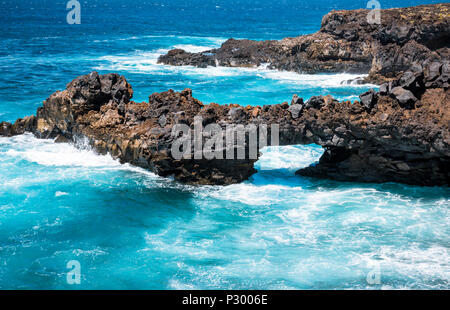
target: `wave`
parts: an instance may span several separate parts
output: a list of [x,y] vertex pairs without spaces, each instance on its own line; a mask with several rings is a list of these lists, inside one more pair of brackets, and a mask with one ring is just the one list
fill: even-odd
[[428,282],[427,289],[441,289],[445,284],[450,282],[450,270],[448,262],[450,261],[450,252],[447,246],[434,244],[426,248],[413,243],[400,249],[396,246],[382,245],[377,250],[359,255],[355,253],[353,260],[364,264],[369,267],[378,267],[381,275],[381,279],[395,276],[399,278],[409,278],[411,284],[398,287],[391,285],[383,285],[383,289],[414,289],[417,284],[424,281]]
[[194,53],[198,53],[206,51],[218,47],[216,46],[202,46],[191,44],[178,44],[173,46],[174,49],[182,49],[188,52]]
[[342,84],[348,81],[357,78],[363,78],[368,75],[352,74],[347,73],[329,74],[302,74],[293,72],[283,71],[270,70],[262,66],[256,70],[261,77],[280,81],[281,82],[296,85],[306,85],[316,87],[348,88],[357,88],[378,87],[373,84]]
[[108,55],[98,58],[99,64],[93,68],[94,70],[113,71],[121,71],[144,74],[159,75],[166,75],[167,73],[178,74],[194,77],[203,77],[201,78],[252,76],[276,81],[280,83],[296,86],[328,87],[337,88],[359,88],[376,87],[376,85],[368,84],[362,84],[346,83],[347,81],[359,78],[363,78],[368,75],[342,73],[338,74],[302,74],[293,72],[268,69],[268,64],[263,64],[256,68],[226,67],[218,67],[210,66],[206,68],[200,68],[192,66],[174,66],[159,64],[157,62],[158,57],[172,49],[177,48],[183,49],[189,52],[200,52],[219,47],[227,39],[222,37],[210,37],[180,36],[172,35],[168,36],[148,35],[142,36],[117,39],[120,40],[135,40],[151,38],[171,38],[172,44],[166,48],[161,48],[147,51],[143,50],[135,50],[134,52],[126,54]]
[[[103,63],[93,68],[94,70],[113,71],[123,71],[142,74],[165,75],[168,73],[202,77],[228,77],[251,76],[278,81],[278,82],[295,86],[327,87],[338,88],[358,88],[377,87],[376,85],[370,84],[345,84],[346,81],[358,78],[364,78],[366,75],[344,73],[334,74],[303,74],[292,72],[267,69],[267,63],[256,68],[226,67],[220,67],[209,66],[206,68],[200,68],[192,66],[175,66],[159,64],[157,62],[158,57],[170,49],[158,49],[151,51],[145,51],[137,50],[131,54],[113,55],[102,56],[98,60]],[[186,45],[176,45],[171,47],[185,48],[193,52],[206,50],[213,47],[188,44]]]
[[[95,43],[100,43],[120,41],[132,41],[136,40],[159,39],[165,39],[169,38],[173,41],[179,41],[175,44],[183,44],[190,45],[194,43],[202,44],[205,49],[199,52],[213,48],[218,47],[228,39],[221,37],[213,37],[191,36],[165,35],[143,35],[141,36],[137,36],[123,37],[111,39],[97,39],[92,41]],[[176,48],[173,45],[170,49]]]
[[[42,166],[56,168],[61,167],[97,169],[116,170],[125,170],[145,175],[152,178],[159,178],[157,175],[147,170],[127,164],[121,164],[118,160],[114,159],[109,155],[103,155],[99,154],[94,151],[82,141],[77,145],[64,143],[56,143],[50,139],[39,139],[29,133],[13,137],[0,137],[0,162],[16,162],[22,160]],[[63,195],[66,194],[62,192],[57,195]]]
[[269,170],[282,169],[297,170],[303,167],[305,167],[319,160],[319,159],[323,153],[323,148],[316,145],[303,145],[299,146],[276,146],[266,147],[260,150],[262,154],[255,166],[256,169],[260,171]]
[[[44,140],[35,138],[32,134],[25,134],[11,138],[7,143],[10,144],[7,150],[1,152],[3,158],[24,160],[44,166],[51,167],[101,167],[119,167],[121,164],[110,156],[99,155],[92,151],[87,149],[80,149],[70,144],[60,143],[54,143],[53,140]],[[1,138],[0,143],[4,142],[2,140],[7,138]]]

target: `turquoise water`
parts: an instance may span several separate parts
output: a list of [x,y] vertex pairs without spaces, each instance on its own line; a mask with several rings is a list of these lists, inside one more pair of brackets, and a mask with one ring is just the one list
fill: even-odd
[[[347,183],[298,177],[293,172],[318,160],[323,151],[318,145],[264,148],[263,156],[257,163],[258,173],[244,184],[227,186],[187,186],[128,165],[121,165],[108,156],[98,156],[82,144],[75,147],[25,135],[11,138],[0,138],[0,289],[274,289],[397,288],[450,289],[449,232],[450,189],[446,188],[417,187],[398,184],[371,184]],[[365,7],[365,2],[339,0],[331,2],[283,1],[276,5],[268,1],[112,1],[82,1],[82,25],[65,25],[65,1],[9,1],[1,3],[0,88],[0,120],[11,120],[34,113],[43,100],[77,76],[93,71],[123,73],[134,87],[136,101],[144,101],[152,92],[191,87],[196,97],[205,102],[232,103],[259,105],[289,101],[294,92],[305,98],[320,94],[331,94],[337,98],[353,100],[373,85],[343,86],[341,82],[355,76],[346,74],[332,75],[305,75],[267,70],[263,67],[257,69],[170,67],[156,64],[157,56],[174,47],[197,51],[218,46],[228,38],[276,39],[316,31],[320,26],[321,16],[332,9],[349,9]],[[77,259],[81,266],[81,285],[68,285],[66,262]],[[382,7],[408,6],[418,1],[382,1]],[[380,280],[377,284],[367,281],[367,275],[376,270]]]

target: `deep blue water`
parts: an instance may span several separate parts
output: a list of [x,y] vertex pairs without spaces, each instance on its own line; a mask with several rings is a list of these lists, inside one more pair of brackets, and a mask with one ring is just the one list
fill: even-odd
[[[23,136],[0,139],[0,288],[5,289],[182,289],[255,289],[414,288],[435,289],[450,288],[449,221],[450,190],[446,188],[415,187],[397,184],[370,184],[346,183],[297,177],[295,171],[316,161],[323,151],[317,146],[296,146],[266,149],[257,164],[259,172],[250,180],[240,185],[195,187],[183,185],[128,165],[121,165],[107,156],[98,156],[88,149]],[[81,25],[67,25],[66,20],[66,1],[0,1],[0,120],[10,121],[33,113],[52,92],[63,89],[74,77],[96,70],[101,73],[118,72],[125,75],[134,88],[136,101],[144,101],[153,92],[191,87],[196,97],[205,102],[232,103],[258,105],[288,102],[295,92],[305,98],[320,94],[331,94],[339,99],[352,99],[372,85],[342,86],[340,82],[354,76],[343,73],[338,75],[304,75],[259,69],[172,67],[155,64],[158,56],[174,46],[196,51],[218,46],[228,38],[275,39],[318,31],[322,15],[333,9],[353,9],[366,7],[366,2],[345,0],[329,1],[256,1],[100,0],[80,1],[82,9]],[[68,285],[66,263],[71,260],[81,262],[81,285]],[[381,2],[382,8],[439,2],[390,0]],[[380,284],[370,285],[365,277],[372,270],[379,270]]]

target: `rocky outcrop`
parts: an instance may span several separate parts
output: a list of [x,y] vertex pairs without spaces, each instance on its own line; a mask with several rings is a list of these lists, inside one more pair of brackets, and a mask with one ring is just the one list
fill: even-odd
[[256,67],[266,63],[268,68],[303,73],[326,73],[343,72],[369,74],[367,79],[359,82],[371,82],[379,84],[392,79],[396,79],[414,63],[419,63],[428,59],[439,61],[450,58],[450,3],[381,10],[381,24],[372,24],[367,21],[369,10],[333,11],[323,17],[321,29],[317,33],[275,41],[228,40],[220,48],[197,53],[190,53],[180,49],[172,50],[158,59],[160,63],[171,65],[191,65],[199,67],[216,66],[245,67]]
[[[55,138],[57,142],[76,141],[79,136],[87,137],[94,149],[103,154],[109,153],[122,161],[151,170],[162,176],[170,176],[182,182],[193,184],[233,184],[247,179],[255,172],[254,163],[260,154],[252,152],[252,143],[257,142],[257,149],[279,140],[280,145],[309,144],[313,143],[324,146],[325,152],[318,164],[297,171],[299,175],[350,181],[385,182],[389,181],[425,185],[450,185],[450,117],[449,60],[438,62],[432,59],[420,64],[416,64],[399,78],[382,85],[379,92],[371,91],[361,95],[361,102],[339,102],[330,96],[315,96],[306,101],[295,95],[290,104],[286,103],[263,106],[220,105],[213,103],[206,105],[193,97],[190,89],[179,92],[170,91],[152,94],[147,102],[136,103],[130,100],[133,93],[125,78],[116,74],[99,75],[95,72],[78,78],[68,84],[66,90],[52,94],[37,111],[37,115],[18,120],[13,124],[0,122],[0,135],[8,136],[30,132],[41,138]],[[181,135],[188,142],[183,159],[173,155],[174,145],[180,141],[180,134],[175,128],[183,124],[191,136]],[[252,128],[257,126],[266,130],[257,130],[254,136],[250,130],[245,131],[243,144],[227,140],[228,133],[242,125]],[[212,159],[207,159],[205,149],[195,149],[197,139],[207,146],[212,137],[217,138],[213,147],[216,157]],[[194,132],[196,128],[203,128],[202,135],[196,136]],[[278,127],[280,133],[277,137],[273,135]],[[227,159],[229,154],[233,154],[233,159]],[[239,152],[245,156],[239,158]]]

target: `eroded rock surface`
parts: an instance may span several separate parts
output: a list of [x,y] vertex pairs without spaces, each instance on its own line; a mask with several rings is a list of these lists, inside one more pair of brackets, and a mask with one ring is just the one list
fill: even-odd
[[[37,115],[18,120],[13,124],[0,122],[0,135],[9,136],[30,132],[41,138],[56,138],[57,142],[76,141],[79,136],[87,137],[96,151],[103,154],[108,153],[122,161],[148,169],[162,176],[173,176],[176,180],[193,184],[231,184],[245,180],[255,173],[254,164],[259,154],[250,157],[250,136],[246,135],[244,147],[246,157],[242,159],[196,159],[194,149],[189,149],[190,159],[175,159],[172,153],[172,145],[180,138],[172,133],[175,125],[185,124],[191,132],[195,126],[195,116],[201,116],[202,126],[215,124],[226,133],[228,129],[240,125],[266,126],[268,133],[268,144],[271,145],[272,124],[279,124],[279,141],[281,145],[306,144],[314,143],[325,147],[325,153],[318,164],[298,171],[300,175],[350,181],[382,182],[393,181],[411,184],[430,185],[450,185],[450,115],[449,62],[431,60],[420,64],[416,64],[398,79],[382,85],[379,92],[372,91],[361,95],[361,102],[339,102],[330,96],[315,96],[304,102],[302,98],[294,96],[291,104],[285,103],[260,107],[210,104],[206,105],[193,97],[190,89],[179,92],[169,91],[150,95],[148,102],[137,103],[130,100],[133,93],[125,78],[116,74],[99,75],[95,72],[78,78],[68,84],[66,90],[52,94],[37,111]],[[235,143],[225,143],[215,150],[224,156],[228,152],[237,153],[240,146]],[[199,138],[205,143],[212,134],[206,132]],[[226,135],[219,136],[223,141]]]
[[333,11],[323,17],[321,29],[317,33],[276,41],[228,40],[220,48],[197,53],[190,53],[180,49],[172,50],[158,59],[160,63],[171,65],[191,65],[199,67],[216,66],[245,67],[256,67],[267,63],[268,68],[303,73],[328,73],[343,72],[369,74],[365,81],[379,84],[399,77],[401,73],[409,70],[412,64],[428,60],[441,61],[450,57],[450,3],[405,8],[381,10],[381,24],[367,23],[368,10]]

